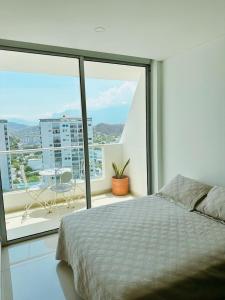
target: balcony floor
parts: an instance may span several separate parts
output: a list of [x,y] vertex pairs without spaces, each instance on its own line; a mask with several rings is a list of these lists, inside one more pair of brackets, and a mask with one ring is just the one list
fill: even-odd
[[[30,210],[28,216],[25,218],[23,218],[24,211],[20,211],[6,214],[6,220],[7,236],[8,240],[16,239],[21,237],[39,233],[45,231],[51,230],[59,227],[60,221],[62,217],[70,213],[76,212],[86,207],[85,198],[74,201],[73,207],[67,209],[67,205],[64,203],[59,203],[53,208],[53,212],[49,213],[43,208],[35,208]],[[107,193],[92,197],[92,206],[95,207],[116,203],[129,200],[135,197],[132,195],[122,196],[118,197],[111,194],[112,193]]]

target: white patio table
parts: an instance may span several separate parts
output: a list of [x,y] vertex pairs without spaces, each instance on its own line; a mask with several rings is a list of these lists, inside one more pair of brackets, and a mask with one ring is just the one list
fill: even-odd
[[[39,173],[42,177],[42,180],[46,185],[48,189],[49,187],[52,191],[53,190],[55,185],[57,185],[56,181],[56,177],[59,176],[59,178],[63,173],[68,172],[72,172],[71,168],[67,167],[63,167],[65,168],[52,168],[46,169],[39,171]],[[74,192],[75,192],[75,187],[77,191],[78,189],[80,194],[79,198],[85,197],[85,190],[84,183],[85,185],[85,180],[81,179],[72,179],[71,182],[72,183]],[[52,206],[56,206],[53,204],[56,204],[56,201],[48,201],[48,205],[51,212],[52,210]],[[59,179],[60,182],[60,177]]]
[[54,176],[61,175],[65,172],[71,172],[71,168],[51,168],[47,169],[44,169],[40,171],[39,172],[40,175],[43,176],[53,177]]

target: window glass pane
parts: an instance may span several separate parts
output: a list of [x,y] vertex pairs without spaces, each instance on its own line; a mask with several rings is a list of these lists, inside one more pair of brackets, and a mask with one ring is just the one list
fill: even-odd
[[86,208],[85,191],[83,137],[80,100],[79,67],[77,59],[17,52],[0,51],[0,163],[6,220],[7,235],[9,240],[57,228],[62,217],[66,214]]
[[[92,207],[109,204],[131,199],[136,195],[147,195],[146,162],[146,119],[145,68],[123,65],[85,61],[85,76],[87,104],[87,112],[89,128],[88,133],[90,170],[92,199]],[[115,174],[111,164],[114,163],[120,168],[125,165],[129,158],[130,161],[123,174],[116,176],[121,178],[112,178]]]

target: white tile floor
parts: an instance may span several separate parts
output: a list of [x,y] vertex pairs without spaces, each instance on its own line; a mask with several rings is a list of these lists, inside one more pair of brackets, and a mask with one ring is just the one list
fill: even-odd
[[[49,236],[13,245],[8,247],[2,248],[1,267],[1,284],[2,288],[1,293],[1,300],[82,300],[75,291],[73,281],[73,273],[71,268],[66,263],[62,262],[56,261],[55,256],[58,235],[54,234]],[[93,202],[93,207],[119,202],[131,199],[134,197],[130,195],[123,197],[116,197],[108,194],[99,196]],[[33,226],[39,227],[42,222],[34,222]],[[32,226],[31,220],[29,226]]]
[[1,272],[2,288],[1,295],[3,300],[82,300],[75,292],[73,282],[73,273],[70,267],[66,263],[60,262],[55,260],[55,252],[58,236],[57,234],[10,246],[2,249],[2,268]]
[[[67,208],[65,204],[60,204],[54,209],[52,213],[48,213],[45,209],[41,208],[32,209],[29,214],[27,218],[23,220],[22,218],[24,211],[20,211],[6,214],[6,224],[8,241],[17,238],[34,234],[45,231],[54,229],[59,227],[60,222],[61,218],[67,214],[77,211],[81,209],[85,209],[86,205],[85,198],[74,201],[74,208]],[[107,193],[92,197],[92,206],[95,207],[115,203],[128,200],[134,197],[130,195],[119,197],[114,196],[110,193]]]

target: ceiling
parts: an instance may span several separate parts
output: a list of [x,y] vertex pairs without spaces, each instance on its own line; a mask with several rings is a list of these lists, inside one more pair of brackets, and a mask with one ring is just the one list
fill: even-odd
[[[186,51],[192,48],[219,38],[225,35],[225,0],[110,0],[19,0],[0,0],[0,38],[67,47],[143,57],[160,60]],[[106,28],[105,32],[97,32],[93,29],[99,26]]]

